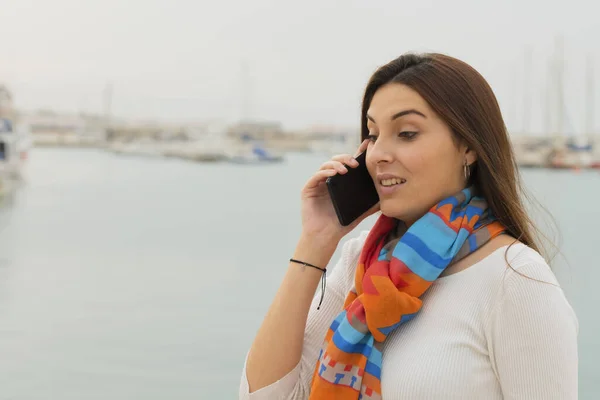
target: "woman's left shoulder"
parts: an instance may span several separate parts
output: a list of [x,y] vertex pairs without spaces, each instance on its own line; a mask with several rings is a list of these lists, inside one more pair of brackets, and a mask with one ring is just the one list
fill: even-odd
[[538,321],[534,323],[545,323],[549,320],[561,321],[573,328],[576,334],[580,328],[576,314],[551,267],[542,255],[533,248],[522,243],[517,242],[499,249],[495,257],[495,263],[500,269],[496,283],[496,296],[492,302],[494,315],[507,315],[520,316],[521,320]]
[[502,261],[505,272],[505,279],[509,280],[518,279],[518,277],[545,282],[559,287],[559,283],[548,262],[538,251],[523,243],[519,242],[515,242],[503,247],[503,257]]

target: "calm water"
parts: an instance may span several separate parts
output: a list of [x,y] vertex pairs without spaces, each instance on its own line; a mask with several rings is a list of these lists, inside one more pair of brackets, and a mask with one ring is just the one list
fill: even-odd
[[[28,400],[235,399],[244,355],[281,279],[299,231],[299,189],[324,158],[313,155],[291,155],[285,164],[260,166],[202,165],[173,160],[120,157],[98,151],[36,149],[31,156],[27,182],[12,201],[0,206],[0,399]],[[596,371],[600,350],[597,340],[600,269],[597,253],[600,187],[600,173],[525,171],[525,183],[555,217],[563,237],[561,248],[569,266],[559,257],[555,269],[580,319],[580,386],[582,399],[596,399],[600,394],[600,375]],[[369,218],[362,227],[373,223]]]

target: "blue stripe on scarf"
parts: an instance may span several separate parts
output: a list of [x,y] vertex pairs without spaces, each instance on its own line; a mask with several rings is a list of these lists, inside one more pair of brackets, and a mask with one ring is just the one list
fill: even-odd
[[[426,243],[420,238],[409,231],[407,231],[404,235],[400,243],[410,247],[414,251],[426,262],[440,269],[445,268],[451,260],[452,257],[445,257],[448,250],[447,245],[445,250],[439,254],[428,247],[430,241],[429,238],[424,238],[429,243]],[[394,250],[394,256],[402,261],[402,256],[398,256]],[[410,263],[406,265],[410,267]]]
[[331,325],[330,328],[335,331],[343,320],[348,318],[346,316],[347,314],[345,310],[341,312],[340,312]]
[[445,199],[439,202],[436,206],[436,208],[439,208],[445,205],[450,204],[454,207],[451,208],[455,208],[459,203],[457,198],[455,197],[457,196],[452,196],[450,197]]
[[[407,234],[413,235],[423,240],[430,251],[437,254],[445,261],[452,260],[460,250],[465,239],[473,240],[474,236],[470,235],[468,230],[461,228],[457,233],[446,224],[438,215],[432,214],[427,214],[422,217],[423,224],[414,224],[411,229]],[[470,246],[471,250],[477,246]]]
[[365,372],[370,374],[380,379],[381,372],[382,358],[382,354],[377,348],[373,348],[371,354],[368,359],[367,364],[366,362]]
[[475,249],[477,248],[477,239],[475,235],[471,235],[468,237],[469,249],[471,252]]
[[376,377],[376,378],[380,379],[381,373],[381,368],[374,364],[369,361],[368,360],[365,368],[365,372],[370,374]]
[[[451,259],[444,257],[448,250],[447,246],[446,244],[446,249],[442,249],[442,246],[438,244],[437,247],[440,248],[441,252],[439,253],[433,250],[428,246],[430,242],[429,238],[425,239],[427,243],[419,237],[408,231],[404,235],[399,243],[409,247],[420,255],[421,259],[430,264],[438,268],[444,268]],[[393,251],[393,256],[398,259],[402,260],[402,253],[396,251],[397,247]],[[409,267],[410,264],[406,263]]]
[[334,334],[332,340],[336,347],[342,351],[349,353],[356,353],[365,355],[365,357],[369,358],[373,345],[374,339],[372,335],[363,335],[363,340],[358,343],[352,343],[346,341],[338,330]]
[[436,214],[428,213],[421,218],[422,223],[414,224],[411,227],[410,232],[416,236],[423,238],[427,238],[427,241],[435,243],[434,245],[430,245],[430,250],[442,255],[440,247],[444,247],[447,249],[448,238],[454,238],[456,234],[455,230],[450,227]]
[[382,354],[377,348],[373,348],[371,355],[369,358],[369,361],[376,366],[380,368],[382,364]]
[[400,241],[396,246],[392,255],[402,261],[411,271],[427,281],[433,281],[440,275],[443,270],[444,265],[441,268],[431,264],[420,256],[413,248]]
[[340,335],[343,340],[347,343],[353,343],[357,344],[364,340],[365,334],[356,330],[346,319],[338,325],[337,331]]
[[450,220],[453,221],[457,219],[461,219],[465,217],[470,220],[473,216],[481,216],[484,211],[478,206],[473,205],[468,203],[474,200],[477,201],[484,201],[483,198],[477,196],[473,197],[469,194],[467,194],[467,201],[462,204],[463,208],[453,208],[450,215]]
[[[482,210],[480,207],[469,204],[470,205],[467,205],[462,213],[463,214],[470,220],[471,219],[475,216],[479,216],[482,214]],[[461,211],[458,211],[457,214],[461,214]]]

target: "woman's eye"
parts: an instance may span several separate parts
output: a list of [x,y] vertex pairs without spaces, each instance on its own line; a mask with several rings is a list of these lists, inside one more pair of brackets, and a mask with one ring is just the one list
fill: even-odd
[[377,138],[377,136],[372,134],[369,134],[367,137],[367,138],[369,141],[374,142]]
[[413,139],[418,133],[419,132],[409,131],[403,131],[401,132],[397,135],[406,139]]

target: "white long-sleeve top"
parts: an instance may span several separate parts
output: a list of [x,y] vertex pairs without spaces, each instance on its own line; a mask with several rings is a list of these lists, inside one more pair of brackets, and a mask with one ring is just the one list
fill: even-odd
[[[402,399],[418,400],[423,399],[517,399],[521,400],[578,399],[577,318],[546,261],[534,250],[522,244],[498,249],[481,261],[462,271],[437,279],[422,297],[423,305],[418,315],[391,333],[384,343],[381,382],[383,400]],[[315,297],[308,316],[301,359],[297,366],[279,381],[250,394],[244,366],[238,398],[245,400],[282,399],[307,399],[315,364],[328,327],[342,309],[345,297],[352,286],[359,254],[368,232],[362,232],[359,237],[346,242],[339,261],[328,278],[324,302],[320,310],[316,309],[319,296]],[[541,283],[534,279],[552,283]]]

